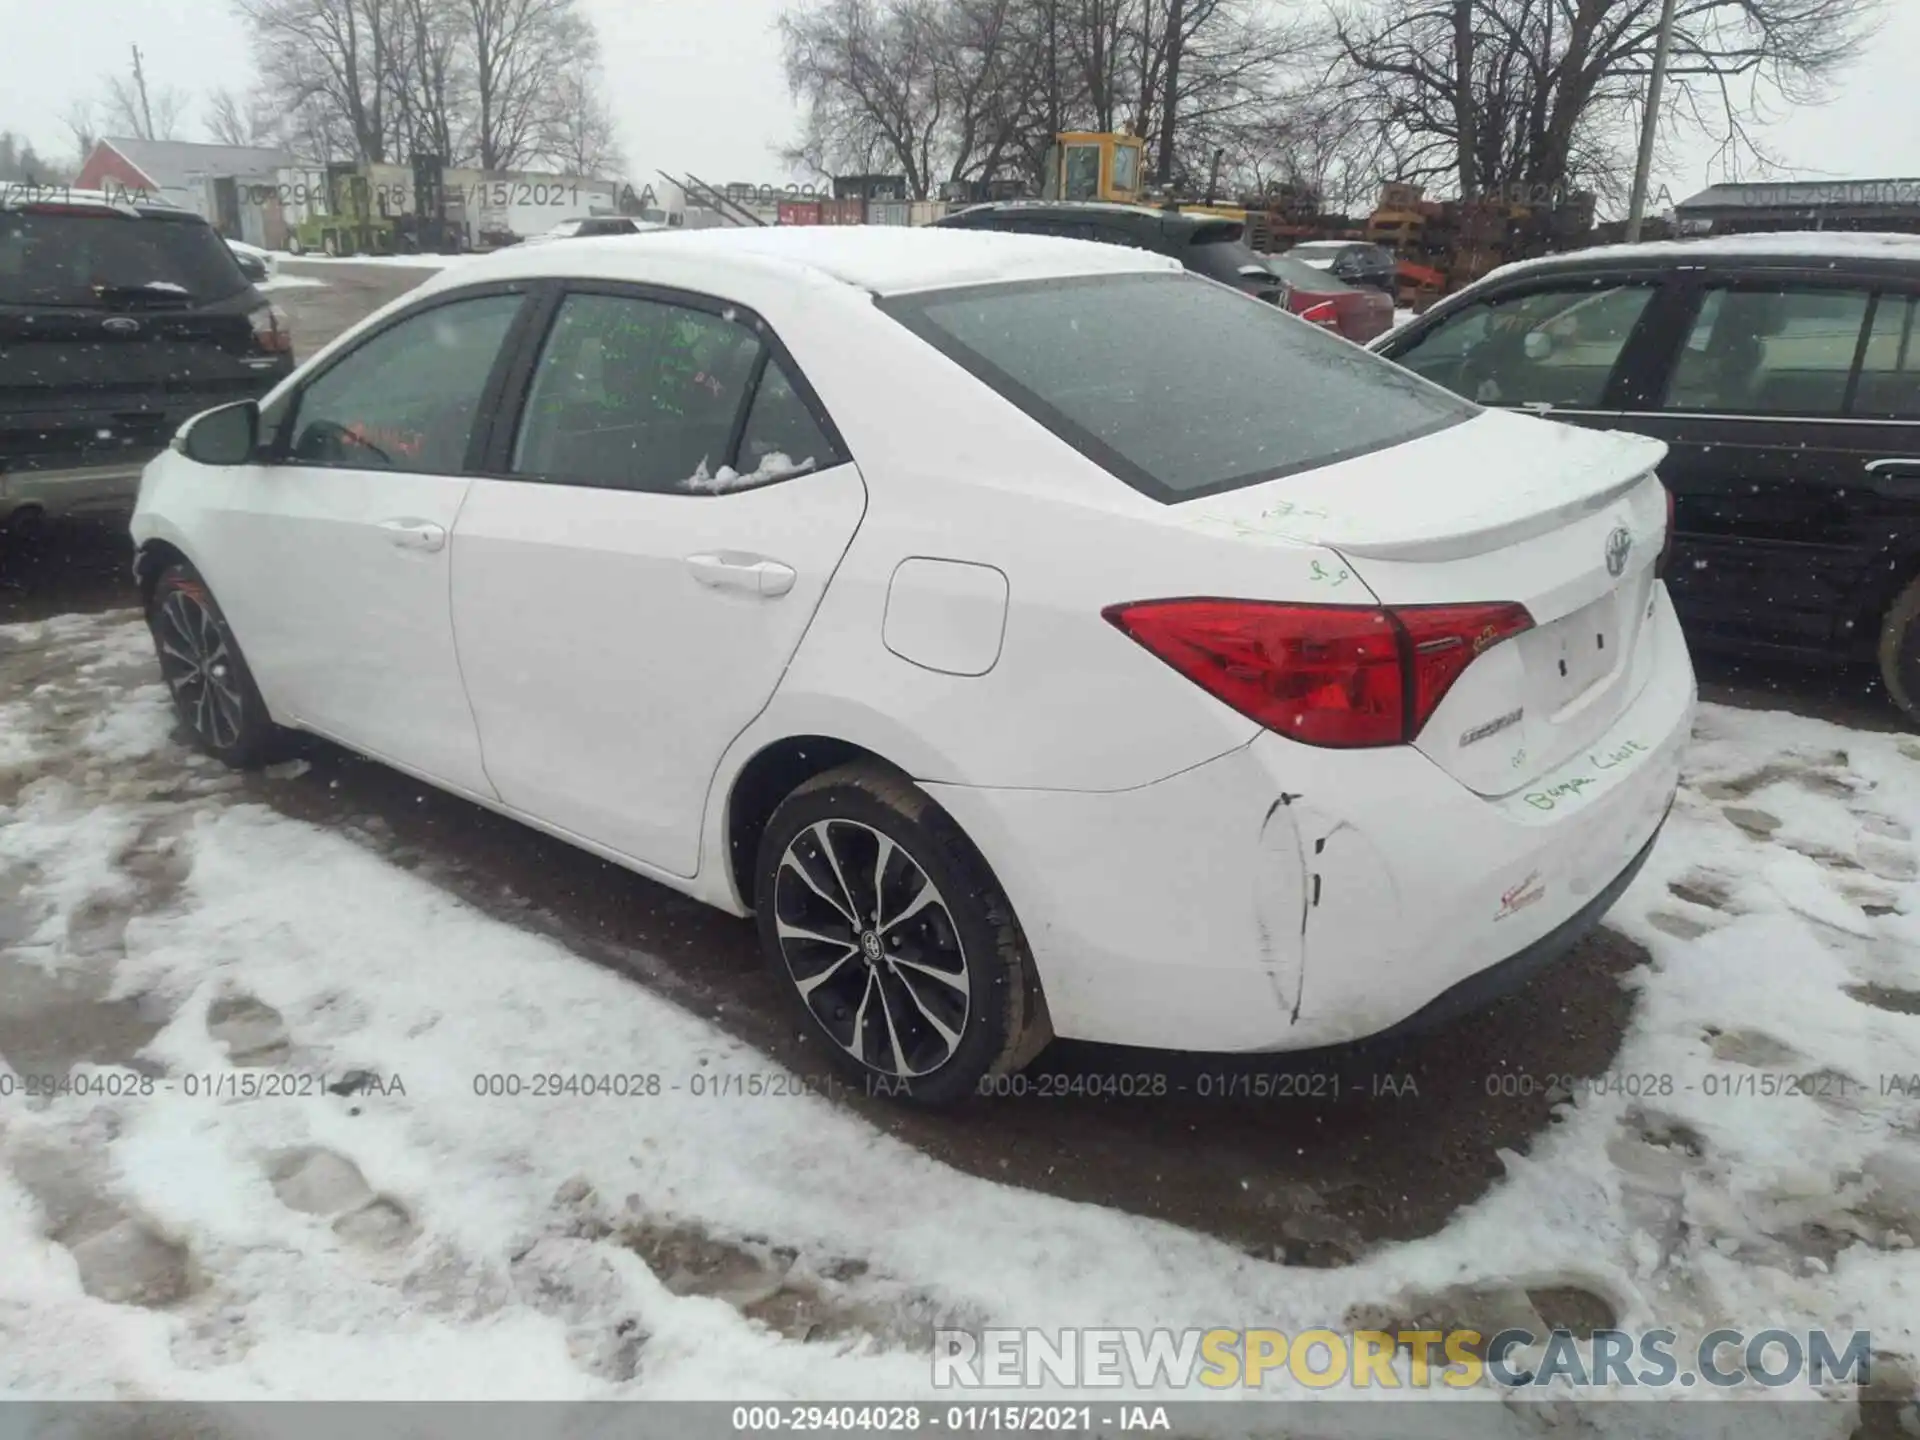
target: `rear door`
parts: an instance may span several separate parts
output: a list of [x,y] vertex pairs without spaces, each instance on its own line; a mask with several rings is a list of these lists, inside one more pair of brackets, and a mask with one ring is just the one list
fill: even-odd
[[454,532],[453,611],[462,669],[483,742],[487,770],[505,803],[572,834],[680,876],[696,873],[707,787],[725,749],[769,701],[865,511],[865,486],[795,364],[761,319],[716,297],[580,281],[558,296],[537,346],[529,346],[509,389],[525,398],[516,424],[500,427],[484,478],[477,479]]
[[248,284],[220,237],[196,216],[162,217],[99,205],[48,204],[0,209],[0,470],[56,470],[141,462],[162,448],[180,422],[201,409],[259,393],[286,368],[286,357],[260,349],[249,314],[266,303]]
[[1826,268],[1686,272],[1685,313],[1667,362],[1624,422],[1668,442],[1671,454],[1661,473],[1675,495],[1678,547],[1669,585],[1694,634],[1751,646],[1781,646],[1804,652],[1865,657],[1873,652],[1879,612],[1908,577],[1920,513],[1920,371],[1913,340],[1915,286]]

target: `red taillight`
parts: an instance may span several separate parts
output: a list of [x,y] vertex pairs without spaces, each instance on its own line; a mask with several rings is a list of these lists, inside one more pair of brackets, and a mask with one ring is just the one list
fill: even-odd
[[1666,510],[1666,522],[1662,545],[1656,560],[1654,572],[1656,578],[1664,578],[1673,547],[1675,531],[1675,503],[1672,491],[1662,485]]
[[1322,301],[1306,307],[1298,312],[1299,318],[1330,329],[1338,329],[1338,309],[1332,301]]
[[250,313],[248,318],[253,330],[255,350],[272,354],[290,354],[292,350],[292,337],[283,316],[274,305],[269,304],[260,307]]
[[1102,613],[1117,628],[1220,700],[1272,730],[1303,743],[1336,748],[1394,745],[1413,739],[1467,664],[1493,645],[1533,625],[1525,607],[1511,603],[1402,607],[1317,606],[1215,599],[1181,599],[1111,606]]

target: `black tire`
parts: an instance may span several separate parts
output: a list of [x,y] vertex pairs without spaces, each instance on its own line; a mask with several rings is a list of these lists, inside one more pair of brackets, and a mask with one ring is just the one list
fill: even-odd
[[910,780],[874,763],[857,763],[821,774],[796,789],[776,810],[760,842],[755,870],[755,904],[763,954],[792,1001],[810,1040],[822,1043],[833,1065],[867,1091],[934,1107],[960,1101],[1028,1064],[1052,1036],[1031,959],[1008,900],[982,858],[951,818]]
[[1909,720],[1920,722],[1920,626],[1915,625],[1916,617],[1920,617],[1920,580],[1914,580],[1897,598],[1884,619],[1878,646],[1879,669],[1890,698]]
[[165,567],[155,583],[147,609],[147,620],[178,719],[199,750],[237,769],[254,768],[275,758],[285,747],[286,733],[274,724],[230,627],[203,579],[189,564],[178,562]]

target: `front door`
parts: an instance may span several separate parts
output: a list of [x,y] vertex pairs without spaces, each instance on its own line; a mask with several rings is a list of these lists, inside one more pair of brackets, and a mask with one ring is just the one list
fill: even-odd
[[482,736],[487,770],[505,803],[562,830],[678,876],[696,873],[706,794],[723,752],[769,701],[865,511],[865,486],[796,368],[755,316],[717,300],[630,287],[579,285],[561,299],[525,385],[526,400],[514,434],[501,436],[489,468],[507,475],[476,479],[453,536],[453,611],[462,668]]
[[449,597],[452,536],[471,482],[464,473],[489,377],[523,300],[519,294],[497,293],[441,302],[382,329],[330,365],[295,395],[268,462],[236,470],[224,504],[209,515],[222,570],[211,578],[262,686],[280,716],[454,788],[492,797],[458,666]]

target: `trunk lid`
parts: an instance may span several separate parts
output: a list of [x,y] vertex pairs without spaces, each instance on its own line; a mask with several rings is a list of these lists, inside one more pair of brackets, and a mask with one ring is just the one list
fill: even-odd
[[1533,616],[1534,628],[1488,649],[1466,667],[1414,741],[1419,749],[1468,788],[1491,797],[1519,792],[1596,741],[1631,703],[1648,677],[1643,636],[1653,599],[1654,565],[1665,534],[1666,498],[1652,471],[1666,447],[1645,437],[1580,429],[1526,416],[1489,411],[1466,423],[1366,456],[1192,503],[1195,516],[1230,522],[1249,540],[1266,536],[1330,547],[1386,606],[1518,601]]

